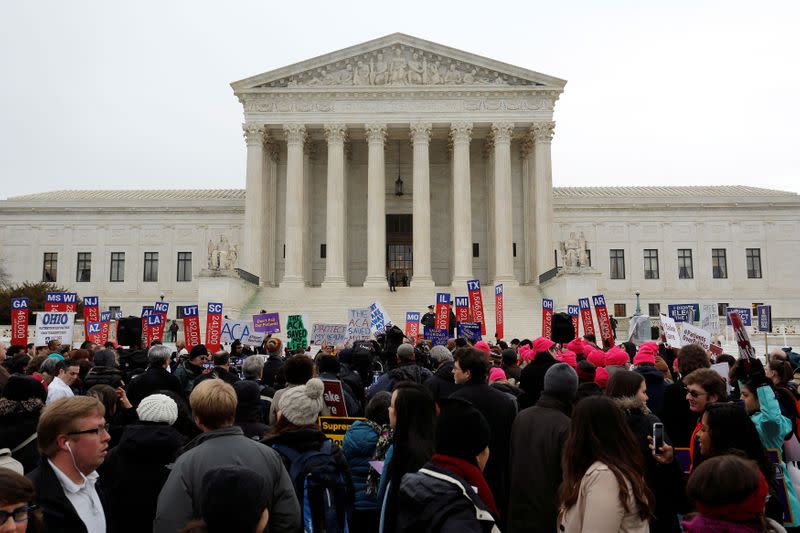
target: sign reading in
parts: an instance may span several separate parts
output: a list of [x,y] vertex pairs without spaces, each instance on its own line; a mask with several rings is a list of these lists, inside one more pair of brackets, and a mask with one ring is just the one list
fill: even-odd
[[579,301],[580,312],[584,333],[586,335],[590,334],[595,336],[595,331],[591,311],[590,302],[588,298],[580,298]]
[[481,334],[486,335],[485,320],[482,299],[480,280],[468,280],[467,285],[470,304],[472,321],[481,323]]

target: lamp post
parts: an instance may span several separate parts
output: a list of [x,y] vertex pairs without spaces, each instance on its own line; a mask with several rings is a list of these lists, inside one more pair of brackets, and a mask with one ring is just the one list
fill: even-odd
[[397,178],[395,181],[395,195],[399,197],[404,196],[403,185],[403,181],[401,177],[400,156],[400,141],[398,141],[397,146],[398,170],[397,174]]
[[160,301],[163,302],[165,297],[164,293],[162,291],[160,294]]
[[635,311],[634,316],[638,316],[641,315],[640,298],[640,292],[636,290],[635,294],[636,298],[636,307]]

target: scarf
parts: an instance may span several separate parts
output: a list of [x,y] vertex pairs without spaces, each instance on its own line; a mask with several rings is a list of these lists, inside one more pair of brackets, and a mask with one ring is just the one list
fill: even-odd
[[[381,426],[372,421],[367,420],[367,424],[378,434],[378,439],[375,450],[371,460],[376,461],[384,461],[389,448],[393,442],[393,430],[388,424]],[[370,465],[366,481],[365,494],[369,496],[377,496],[381,475]]]
[[760,524],[756,522],[746,523],[737,523],[714,519],[699,515],[691,519],[682,523],[684,533],[759,533],[761,530]]
[[450,456],[435,453],[432,457],[432,463],[439,467],[450,471],[463,479],[472,486],[477,488],[477,494],[480,499],[494,516],[499,516],[494,497],[480,469],[475,465],[465,460]]
[[707,505],[700,501],[695,502],[697,510],[704,516],[708,518],[736,522],[749,522],[757,519],[764,511],[768,494],[768,486],[762,474],[759,472],[760,481],[757,489],[742,501],[723,505],[713,506]]

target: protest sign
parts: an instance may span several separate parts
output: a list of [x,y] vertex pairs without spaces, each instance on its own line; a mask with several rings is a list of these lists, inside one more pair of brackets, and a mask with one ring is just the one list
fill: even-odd
[[250,335],[252,332],[252,325],[250,321],[242,320],[238,320],[224,319],[222,323],[220,339],[221,343],[231,343],[235,340],[238,340],[243,343],[243,339]]
[[743,319],[737,311],[728,308],[728,320],[732,326],[739,350],[740,358],[756,358],[756,353],[750,342]]
[[725,362],[720,363],[712,364],[710,368],[720,376],[726,384],[729,394],[733,389],[729,382],[729,374],[730,366]]
[[722,346],[712,343],[710,346],[709,350],[712,354],[716,356],[721,355],[724,353]]
[[42,346],[47,345],[50,340],[59,340],[64,345],[70,345],[73,341],[73,332],[75,316],[75,312],[40,312],[36,314],[36,333],[35,342],[36,346]]
[[252,319],[253,321],[253,331],[258,332],[272,334],[278,333],[281,331],[279,313],[264,313],[266,314],[253,315]]
[[12,298],[11,303],[11,327],[12,331],[11,340],[11,344],[15,346],[26,346],[28,337],[29,298]]
[[347,324],[313,323],[310,339],[310,344],[315,345],[323,345],[334,346],[343,343],[347,340]]
[[88,328],[88,323],[95,323],[100,321],[99,310],[99,298],[96,296],[83,297],[83,309],[84,331],[85,338],[91,342],[96,343],[99,341],[99,334],[95,337],[91,337]]
[[700,322],[700,327],[713,336],[719,332],[720,327],[717,304],[702,304]]
[[435,322],[434,329],[441,330],[449,330],[450,298],[450,293],[437,293],[436,297],[435,318]]
[[554,303],[552,299],[542,299],[542,336],[546,338],[550,339],[552,335],[552,319]]
[[757,323],[758,331],[766,333],[772,333],[772,322],[771,305],[758,305],[757,308]]
[[605,300],[603,295],[595,295],[592,298],[599,327],[602,341],[603,348],[606,349],[613,347],[615,343],[615,341]]
[[685,322],[682,327],[681,341],[683,346],[690,344],[695,344],[700,346],[706,350],[709,350],[711,345],[711,335],[705,330],[695,326],[688,322]]
[[458,336],[463,337],[469,340],[474,343],[482,339],[480,331],[480,323],[474,322],[465,322],[458,324]]
[[469,296],[456,296],[454,300],[455,300],[455,313],[457,322],[465,322],[470,321],[470,317]]
[[286,331],[288,339],[288,349],[293,350],[306,350],[308,346],[308,330],[306,329],[302,315],[289,315],[287,318],[287,324]]
[[201,344],[199,317],[199,305],[183,306],[184,338],[186,345],[186,350],[189,351],[195,346]]
[[406,312],[406,320],[405,335],[412,339],[416,339],[419,334],[420,318],[420,312]]
[[479,280],[469,280],[467,283],[471,312],[472,321],[481,323],[481,334],[486,335],[484,311],[483,308],[481,288]]
[[76,312],[77,304],[77,294],[68,292],[47,292],[44,310],[47,312]]
[[101,344],[102,333],[101,332],[101,322],[85,322],[84,325],[86,335],[85,340],[86,340],[95,344]]
[[206,330],[206,347],[211,355],[221,349],[221,334],[223,315],[223,303],[209,302],[207,305]]
[[430,342],[432,346],[440,345],[445,346],[447,345],[448,337],[448,330],[439,330],[428,328],[424,332],[424,339]]
[[332,417],[348,417],[345,398],[341,381],[324,379],[322,380],[324,387],[323,399]]
[[568,305],[567,308],[568,309],[567,314],[569,315],[572,322],[574,333],[575,331],[575,338],[580,337],[579,332],[579,305]]
[[140,317],[141,317],[142,331],[141,341],[144,347],[149,347],[151,338],[150,326],[149,325],[148,318],[153,312],[152,306],[143,306],[142,311]]
[[118,334],[119,324],[120,319],[123,317],[123,313],[121,311],[117,311],[114,313],[115,327],[115,342],[118,338]]
[[153,307],[154,311],[160,314],[162,319],[160,324],[156,326],[156,329],[153,333],[153,338],[161,341],[163,338],[164,330],[166,326],[169,303],[161,301],[155,303]]
[[266,337],[266,334],[261,332],[251,332],[250,334],[241,339],[242,344],[254,347],[258,347],[262,345]]
[[319,419],[320,430],[325,436],[335,442],[340,446],[342,446],[344,437],[348,429],[356,422],[366,420],[365,418],[355,417],[342,417],[320,416]]
[[683,322],[694,322],[700,315],[700,311],[699,304],[695,303],[691,303],[687,304],[668,304],[668,316],[673,319],[676,323]]
[[391,326],[392,323],[387,313],[379,301],[374,301],[370,306],[370,332],[373,334],[383,333],[387,327]]
[[153,341],[161,341],[163,338],[158,336],[161,331],[163,335],[164,321],[163,315],[153,309],[146,318],[148,327],[147,346],[152,345]]
[[110,328],[111,312],[109,311],[102,311],[100,314],[101,332],[100,338],[100,342],[103,346],[109,339]]
[[347,339],[350,341],[365,340],[369,340],[371,336],[370,308],[354,308],[347,311]]
[[727,307],[727,325],[733,325],[731,321],[730,314],[732,312],[736,312],[739,316],[741,321],[744,326],[752,326],[752,312],[751,308]]
[[660,320],[663,331],[666,344],[674,348],[679,348],[682,346],[680,334],[675,321],[671,318],[663,314],[660,315]]
[[594,335],[595,332],[592,315],[591,313],[590,302],[588,298],[580,298],[579,303],[581,319],[583,327],[584,335],[589,334]]
[[629,341],[639,345],[645,342],[649,342],[651,339],[651,323],[648,316],[639,315],[631,316],[629,328],[630,335],[629,336]]
[[497,284],[495,287],[495,313],[496,325],[495,334],[497,339],[502,339],[504,336],[504,324],[503,291],[503,284]]

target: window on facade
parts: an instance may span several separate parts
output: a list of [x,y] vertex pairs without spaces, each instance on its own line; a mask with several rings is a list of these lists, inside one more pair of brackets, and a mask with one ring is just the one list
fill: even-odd
[[649,303],[648,306],[648,315],[651,317],[657,317],[659,316],[661,312],[660,307],[660,303]]
[[626,308],[626,304],[622,303],[617,303],[615,304],[614,305],[614,316],[617,317],[623,317],[627,316]]
[[91,252],[78,252],[77,257],[76,282],[89,282],[91,275]]
[[512,253],[513,257],[517,257],[517,243],[515,242],[513,243],[512,244]]
[[693,279],[693,272],[692,249],[678,249],[678,269],[679,279]]
[[727,266],[726,249],[712,249],[712,275],[714,279],[725,279],[728,277],[727,272]]
[[178,252],[177,257],[177,282],[188,282],[192,280],[192,256],[191,252]]
[[[752,315],[750,316],[754,317],[757,317],[757,307],[759,306],[763,306],[764,304],[763,302],[759,302],[757,303],[752,303],[751,306],[751,311]],[[755,318],[753,319],[755,322]]]
[[158,282],[158,252],[144,252],[144,267],[143,282]]
[[324,244],[324,243],[320,245],[320,258],[326,259],[325,258],[327,257],[327,253],[326,244]]
[[625,279],[625,272],[624,249],[610,249],[610,279]]
[[644,249],[644,279],[659,279],[658,253],[658,249]]
[[592,261],[591,250],[587,249],[586,250],[588,264],[586,266],[592,267]]
[[42,281],[47,282],[57,282],[57,253],[44,253],[43,262],[43,270]]
[[718,316],[723,318],[727,316],[727,308],[729,307],[729,303],[718,303]]
[[124,282],[125,252],[111,252],[110,275],[109,282]]
[[747,274],[747,278],[762,278],[761,260],[760,249],[758,248],[746,248]]
[[473,243],[472,246],[472,254],[473,258],[475,258],[479,257],[479,243]]

